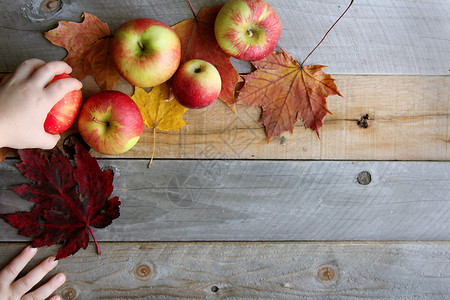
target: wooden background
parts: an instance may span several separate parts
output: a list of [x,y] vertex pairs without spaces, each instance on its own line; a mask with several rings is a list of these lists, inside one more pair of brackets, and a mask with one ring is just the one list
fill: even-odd
[[[344,97],[328,97],[328,105],[333,114],[326,117],[320,140],[299,121],[294,131],[267,143],[263,127],[259,122],[260,109],[238,105],[236,114],[220,101],[203,110],[189,110],[183,119],[190,124],[178,131],[156,132],[156,158],[150,169],[146,168],[152,147],[152,130],[147,128],[137,146],[120,157],[96,155],[101,165],[115,170],[114,193],[122,199],[120,218],[107,228],[95,231],[103,253],[97,256],[93,245],[62,261],[54,272],[65,272],[69,281],[58,291],[65,299],[130,298],[262,298],[279,299],[324,298],[442,299],[450,297],[450,70],[450,4],[445,0],[359,0],[307,62],[327,65]],[[82,12],[91,12],[110,25],[112,32],[124,21],[138,17],[151,17],[172,25],[192,16],[186,0],[66,1],[21,0],[4,2],[0,11],[0,73],[12,72],[25,58],[37,57],[48,61],[64,59],[65,49],[51,45],[42,35],[62,20],[81,21]],[[279,44],[301,62],[351,1],[340,0],[269,0],[281,18],[283,29]],[[15,168],[16,159],[10,158],[0,166],[0,214],[30,207],[10,187],[26,181]],[[29,241],[18,235],[15,229],[0,220],[0,266],[6,265]],[[226,0],[191,0],[195,9],[221,4]],[[85,78],[83,93],[85,98],[99,90],[91,78]],[[41,249],[33,264],[57,252],[57,246]],[[251,71],[249,64],[232,60],[241,74]],[[133,89],[123,81],[115,87],[131,95]]]

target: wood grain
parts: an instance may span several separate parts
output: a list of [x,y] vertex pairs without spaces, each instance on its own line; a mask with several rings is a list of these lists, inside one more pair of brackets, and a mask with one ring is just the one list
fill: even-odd
[[[328,106],[333,115],[327,115],[324,125],[321,130],[321,140],[312,130],[306,130],[302,122],[298,122],[292,134],[288,132],[268,143],[263,125],[259,123],[261,111],[258,107],[251,108],[238,104],[236,115],[225,104],[217,101],[208,108],[200,110],[188,110],[182,118],[189,124],[177,131],[156,132],[156,158],[267,159],[321,159],[344,160],[450,160],[450,76],[427,76],[333,75],[344,98],[333,96],[328,98]],[[150,158],[153,144],[153,130],[145,128],[142,138],[132,150],[120,156],[122,158]],[[87,78],[84,90],[85,96],[96,90],[96,86]],[[129,85],[122,83],[116,87],[131,95],[133,91]]]
[[[412,0],[383,1],[361,0],[355,2],[348,14],[343,18],[309,60],[308,64],[322,64],[330,66],[329,72],[336,74],[406,74],[449,75],[450,47],[449,43],[450,29],[448,18],[450,7],[447,0],[434,0],[430,1]],[[35,57],[47,60],[62,60],[66,54],[64,49],[52,45],[42,36],[44,32],[56,27],[59,20],[80,22],[82,13],[87,12],[96,15],[111,27],[112,32],[122,23],[130,19],[141,17],[155,18],[171,25],[192,17],[187,0],[152,0],[151,2],[142,0],[76,1],[63,1],[49,9],[43,0],[20,0],[3,2],[0,23],[0,41],[3,46],[0,49],[0,72],[11,72],[25,59]],[[283,28],[279,45],[291,53],[295,59],[302,61],[316,45],[328,29],[351,1],[347,0],[319,1],[315,0],[298,1],[271,0],[270,2],[280,16]],[[192,0],[195,10],[225,3],[225,0]],[[233,60],[240,72],[249,72],[249,64]]]
[[[101,243],[102,255],[97,257],[93,246],[61,261],[53,273],[64,272],[69,280],[57,292],[65,299],[173,299],[177,298],[190,299],[198,298],[215,299],[230,298],[237,299],[330,299],[380,298],[385,299],[445,299],[450,297],[449,280],[449,254],[450,244],[446,242],[420,243],[285,243],[212,243]],[[25,246],[21,244],[0,244],[0,266],[5,264]],[[30,267],[58,251],[53,247],[40,249]]]
[[[101,166],[115,170],[114,194],[121,198],[121,216],[107,228],[95,230],[96,239],[103,241],[270,241],[337,240],[450,240],[450,162],[396,162],[280,161],[198,160],[156,160],[148,170],[146,160],[101,160]],[[14,166],[14,159],[0,165],[0,213],[11,213],[17,210],[27,210],[30,204],[12,191],[11,186],[26,182]],[[17,230],[0,220],[0,241],[23,241],[28,239],[17,234]],[[362,177],[364,171],[370,173],[370,179]]]

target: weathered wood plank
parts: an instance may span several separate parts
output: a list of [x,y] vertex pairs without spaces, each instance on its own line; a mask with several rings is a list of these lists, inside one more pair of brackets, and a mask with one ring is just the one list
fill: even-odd
[[[121,216],[105,229],[95,231],[97,239],[104,241],[240,241],[337,240],[450,240],[450,162],[398,162],[276,161],[178,160],[155,160],[149,170],[145,160],[102,160],[101,165],[115,170],[114,194],[121,198]],[[0,165],[0,213],[9,213],[26,208],[30,205],[11,190],[11,186],[24,182],[14,165],[14,159]],[[1,241],[23,241],[28,239],[18,235],[16,230],[1,220],[0,225]],[[358,175],[364,171],[370,172],[370,184],[362,184],[367,178],[357,181]]]
[[[51,274],[64,271],[69,281],[57,291],[65,299],[131,299],[202,298],[211,299],[232,298],[247,299],[251,298],[280,299],[376,298],[389,299],[446,299],[450,297],[449,278],[450,261],[450,244],[446,242],[421,243],[257,243],[101,243],[102,255],[96,256],[94,247],[79,251],[76,255],[62,260]],[[4,265],[26,245],[2,243],[0,247],[0,266]],[[31,264],[36,264],[46,257],[56,253],[56,247],[41,248]]]
[[[259,123],[260,115],[260,108],[249,108],[243,105],[238,105],[236,115],[226,105],[218,101],[206,109],[198,110],[188,110],[183,118],[189,124],[178,131],[156,132],[156,157],[161,158],[271,159],[320,159],[343,160],[450,160],[450,76],[377,76],[335,75],[337,84],[344,98],[334,96],[328,98],[328,106],[333,115],[328,115],[321,130],[321,140],[312,130],[305,130],[302,122],[298,122],[292,134],[287,132],[280,138],[276,138],[268,144],[263,125]],[[153,144],[153,130],[146,128],[142,138],[132,150],[119,156],[123,158],[150,158]],[[84,96],[88,96],[97,89],[91,80],[85,80]],[[128,84],[120,84],[117,88],[131,95],[134,91]]]
[[[450,7],[447,0],[422,1],[418,0],[398,0],[394,2],[387,0],[361,0],[355,2],[352,8],[329,35],[325,42],[317,50],[308,62],[328,65],[330,73],[371,74],[412,74],[443,75],[448,74],[448,63],[450,59],[450,47],[449,43],[450,29],[448,18]],[[87,0],[58,2],[37,0],[4,1],[0,15],[0,41],[3,46],[0,49],[0,72],[9,72],[15,69],[20,62],[31,57],[37,57],[46,60],[62,59],[66,52],[61,48],[52,45],[43,38],[43,32],[54,28],[60,20],[81,21],[81,13],[86,12],[94,14],[109,24],[113,32],[124,21],[138,17],[149,17],[158,19],[170,25],[192,17],[187,0],[154,0],[150,1],[138,0],[91,1]],[[270,2],[277,11],[282,22],[283,30],[279,45],[287,50],[298,60],[303,60],[343,11],[350,1],[346,0],[321,1],[315,0],[296,1],[286,0],[271,0]],[[192,1],[196,10],[224,3],[226,0],[198,0]],[[240,72],[249,71],[249,64],[235,62]],[[47,2],[54,2],[50,7],[45,6]]]

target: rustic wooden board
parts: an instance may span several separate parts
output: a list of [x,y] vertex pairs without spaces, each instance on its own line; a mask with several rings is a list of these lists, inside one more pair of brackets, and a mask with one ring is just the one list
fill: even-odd
[[[409,299],[446,299],[450,298],[449,255],[450,244],[446,242],[428,243],[101,243],[102,255],[97,257],[93,246],[61,261],[52,275],[58,272],[64,272],[69,280],[57,292],[65,299],[154,299],[195,298],[218,299],[224,298],[243,299],[330,299],[356,298]],[[26,245],[20,244],[0,244],[0,266],[4,265]],[[48,256],[56,254],[56,247],[41,248],[31,265],[36,264]]]
[[[332,240],[450,240],[450,162],[393,162],[283,161],[155,160],[149,170],[145,160],[101,160],[102,166],[115,170],[114,194],[121,198],[121,216],[105,229],[96,230],[96,237],[103,241],[245,241]],[[0,213],[7,213],[27,209],[29,202],[23,200],[9,188],[25,181],[14,166],[13,160],[0,165]],[[28,239],[17,235],[17,231],[2,220],[0,224],[1,241],[23,241]],[[358,180],[358,175],[364,171],[370,172],[370,183]]]
[[[324,125],[321,130],[321,140],[312,130],[305,130],[303,123],[299,120],[292,135],[289,131],[268,143],[263,125],[259,123],[261,111],[258,107],[251,108],[238,104],[237,113],[233,113],[224,103],[217,101],[208,108],[200,110],[187,110],[183,119],[190,124],[176,131],[156,131],[156,150],[155,157],[164,158],[266,159],[321,159],[344,160],[450,160],[450,76],[391,76],[335,75],[336,82],[344,98],[336,96],[328,97],[328,106],[333,115],[327,115]],[[142,138],[132,150],[120,156],[122,158],[149,158],[152,152],[153,142],[153,129],[145,128]],[[92,80],[85,80],[84,95],[88,96],[99,89]],[[121,83],[117,88],[131,95],[134,91],[129,84]]]
[[[330,34],[327,39],[309,60],[310,64],[322,64],[330,66],[329,72],[341,74],[412,74],[449,75],[450,47],[448,39],[450,32],[448,18],[450,7],[447,0],[434,0],[430,1],[412,0],[382,1],[360,0],[355,2],[352,8]],[[65,50],[52,45],[43,38],[43,32],[56,27],[58,21],[67,20],[81,22],[81,13],[86,12],[94,14],[110,25],[112,32],[124,21],[139,17],[149,17],[158,19],[170,25],[192,17],[187,0],[154,0],[150,1],[138,0],[126,0],[93,1],[87,0],[71,1],[19,0],[17,1],[3,1],[0,22],[0,41],[2,45],[0,52],[0,72],[9,72],[15,69],[20,62],[33,56],[47,60],[61,60],[65,55]],[[279,45],[289,51],[298,60],[303,60],[319,41],[327,30],[351,2],[347,0],[320,1],[314,0],[297,1],[285,0],[269,0],[279,14],[283,27],[282,34]],[[224,0],[192,0],[193,5],[197,11],[202,7],[210,7],[227,2]],[[249,65],[234,61],[241,72],[249,71]],[[47,7],[49,1],[54,4]]]

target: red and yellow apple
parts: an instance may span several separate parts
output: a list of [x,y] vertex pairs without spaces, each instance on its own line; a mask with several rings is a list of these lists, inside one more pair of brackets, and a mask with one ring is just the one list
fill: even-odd
[[182,64],[177,71],[174,76],[171,83],[172,91],[175,97],[180,104],[188,108],[194,109],[203,108],[209,105],[215,101],[219,95],[221,90],[221,78],[219,73],[215,67],[210,63],[206,61],[198,59],[192,59]]
[[[75,90],[68,93],[60,100],[54,105],[48,114],[44,123],[44,129],[47,133],[54,134],[58,134],[63,132],[69,129],[75,121],[82,103],[82,94],[81,90]],[[63,73],[55,76],[49,84],[51,84],[56,81],[65,78],[71,78],[71,76],[67,74]]]
[[96,151],[108,155],[119,155],[131,149],[138,141],[142,134],[144,125],[142,116],[138,107],[132,99],[127,95],[118,91],[101,91],[88,98],[81,108],[78,120],[78,126],[80,134],[88,145]]
[[138,18],[126,22],[119,27],[116,32],[112,41],[111,48],[112,59],[121,76],[134,86],[145,87],[152,87],[160,84],[168,80],[176,71],[180,64],[181,52],[181,45],[179,37],[171,27],[157,20],[146,18]]
[[266,0],[230,0],[221,8],[216,18],[214,29],[217,42],[224,52],[240,60],[249,61],[255,61],[264,58],[274,50],[279,40],[281,33],[281,23],[277,13]]

